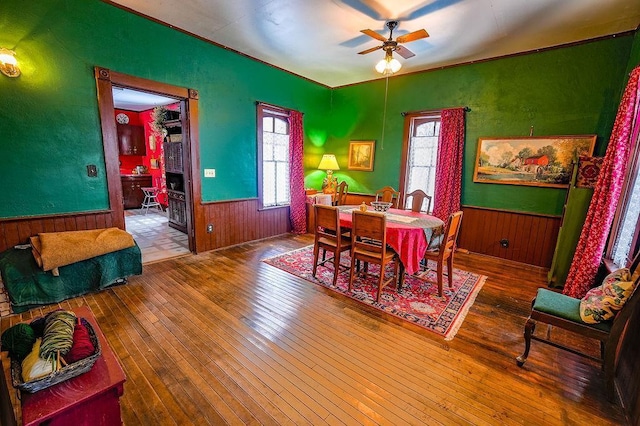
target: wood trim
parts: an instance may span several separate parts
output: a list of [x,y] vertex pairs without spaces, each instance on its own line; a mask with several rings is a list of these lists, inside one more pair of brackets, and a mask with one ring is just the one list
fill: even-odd
[[184,111],[184,117],[188,117],[188,124],[187,126],[188,134],[187,138],[190,158],[190,172],[186,177],[190,183],[190,196],[187,200],[191,203],[191,215],[188,215],[188,228],[193,233],[189,239],[190,243],[189,248],[197,253],[206,250],[205,220],[201,201],[202,185],[200,173],[201,168],[199,152],[199,93],[193,89],[189,89],[188,97],[185,102],[186,111]]
[[213,224],[214,233],[202,233],[203,239],[203,250],[207,251],[284,234],[291,231],[288,207],[282,208],[258,210],[260,200],[254,199],[226,201],[202,204],[203,216],[203,230],[207,224]]
[[14,246],[27,243],[29,237],[45,232],[58,232],[116,227],[114,223],[115,212],[111,211],[101,211],[99,212],[90,212],[45,216],[23,217],[4,220],[0,222],[0,251],[3,251]]
[[[458,242],[458,246],[472,252],[542,267],[550,268],[560,226],[561,217],[555,216],[469,206],[462,206],[464,214]],[[508,242],[508,247],[503,247],[499,242],[505,238]]]
[[200,203],[204,206],[212,204],[226,203],[231,202],[237,202],[253,200],[258,200],[258,198],[256,197],[246,197],[248,198],[243,198],[224,200],[207,201],[203,201]]
[[463,208],[471,208],[479,210],[485,210],[495,212],[515,213],[520,214],[550,218],[556,218],[561,219],[563,215],[553,215],[541,213],[531,212],[520,211],[516,211],[505,209],[501,209],[485,207],[480,206],[462,205]]
[[115,123],[112,90],[113,85],[154,93],[175,98],[180,105],[183,124],[185,151],[184,163],[190,166],[185,168],[185,197],[187,204],[187,224],[190,251],[198,252],[204,250],[204,240],[198,231],[204,232],[206,228],[197,226],[203,224],[202,212],[197,211],[201,206],[201,191],[198,128],[198,101],[199,95],[197,90],[155,81],[117,72],[96,66],[94,70],[97,88],[106,164],[110,206],[113,211],[114,226],[124,229],[124,211],[122,203],[122,192],[119,169],[117,138],[117,132]]
[[98,104],[101,126],[109,203],[110,208],[112,211],[112,218],[113,226],[123,229],[125,228],[122,186],[119,169],[118,153],[117,132],[116,123],[114,119],[114,106],[111,79],[114,75],[107,69],[96,67],[94,69],[96,81],[98,97]]

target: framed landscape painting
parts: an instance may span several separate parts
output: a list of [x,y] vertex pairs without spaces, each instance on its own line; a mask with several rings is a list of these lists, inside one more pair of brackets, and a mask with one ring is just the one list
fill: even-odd
[[525,137],[501,138],[495,137],[479,138],[476,162],[474,172],[474,182],[534,186],[560,188],[566,188],[570,182],[572,173],[572,166],[579,156],[591,156],[595,147],[596,135],[573,135],[565,136]]
[[349,147],[348,170],[354,170],[371,171],[373,170],[375,146],[375,141],[351,141]]

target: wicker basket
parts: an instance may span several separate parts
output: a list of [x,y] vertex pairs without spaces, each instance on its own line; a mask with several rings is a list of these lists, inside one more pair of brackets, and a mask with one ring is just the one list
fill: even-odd
[[11,360],[11,369],[12,383],[14,387],[30,393],[34,393],[52,386],[89,371],[92,367],[101,353],[100,344],[93,328],[89,322],[85,318],[80,318],[81,322],[86,328],[89,334],[90,339],[94,346],[95,350],[94,354],[66,366],[46,376],[27,382],[22,382],[21,367],[21,363],[15,360]]

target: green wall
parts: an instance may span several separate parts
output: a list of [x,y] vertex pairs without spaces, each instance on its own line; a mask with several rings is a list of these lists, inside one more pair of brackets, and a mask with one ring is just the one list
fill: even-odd
[[[324,149],[337,153],[341,170],[335,173],[336,178],[348,180],[350,191],[368,193],[387,184],[399,188],[400,162],[404,120],[400,112],[467,106],[472,110],[466,114],[466,140],[464,160],[462,204],[556,215],[561,214],[566,190],[508,185],[472,183],[478,138],[485,136],[528,136],[532,125],[535,135],[598,134],[596,152],[602,154],[615,117],[633,38],[624,36],[575,46],[417,74],[390,78],[384,135],[382,131],[385,90],[385,79],[336,89],[333,94],[331,131]],[[348,140],[377,140],[374,172],[346,171]]]
[[[335,175],[349,182],[351,191],[369,193],[384,185],[398,186],[403,119],[400,112],[468,105],[462,203],[471,205],[560,215],[565,195],[565,190],[489,184],[473,184],[472,177],[478,136],[527,136],[532,125],[536,135],[598,133],[597,153],[603,154],[628,69],[640,61],[640,40],[637,34],[564,48],[417,74],[390,78],[383,136],[385,79],[332,90],[186,35],[96,0],[42,0],[26,4],[20,0],[1,0],[0,5],[0,46],[15,50],[24,75],[16,79],[0,76],[0,176],[3,197],[0,206],[0,218],[107,209],[108,201],[93,66],[98,66],[148,79],[199,90],[200,150],[201,168],[216,168],[216,179],[202,179],[202,200],[211,201],[257,197],[255,100],[303,111],[305,123],[306,186],[319,187],[324,173],[315,169],[323,152],[337,153],[341,169]],[[346,171],[348,140],[377,140],[374,172]],[[86,164],[98,164],[99,176],[91,179],[86,176]]]
[[629,74],[636,66],[640,65],[640,31],[636,31],[632,48],[631,47],[631,52],[629,56],[629,61],[627,70]]
[[[200,148],[201,168],[216,168],[216,179],[202,179],[202,199],[209,201],[257,197],[256,156],[256,100],[262,101],[305,112],[305,133],[314,134],[316,128],[326,128],[324,111],[329,104],[330,89],[249,59],[129,13],[97,0],[43,0],[26,3],[20,0],[3,0],[0,4],[0,46],[15,50],[23,75],[14,79],[0,77],[0,178],[3,196],[0,205],[0,217],[10,217],[108,209],[108,198],[93,66],[99,66],[144,78],[199,90]],[[86,177],[87,164],[98,164],[98,178]]]

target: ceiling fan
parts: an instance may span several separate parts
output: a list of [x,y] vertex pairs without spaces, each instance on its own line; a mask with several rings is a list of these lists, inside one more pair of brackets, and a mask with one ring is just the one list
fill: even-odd
[[385,58],[376,65],[376,70],[383,74],[392,74],[396,72],[400,69],[401,65],[399,61],[393,59],[392,52],[396,52],[405,59],[412,58],[415,54],[400,44],[410,42],[424,38],[429,37],[427,31],[423,29],[399,36],[393,41],[393,30],[399,25],[398,21],[391,20],[386,22],[386,26],[389,30],[390,34],[388,39],[382,35],[370,29],[361,30],[361,32],[371,37],[383,42],[382,45],[359,52],[359,54],[367,54],[381,49],[385,51]]

